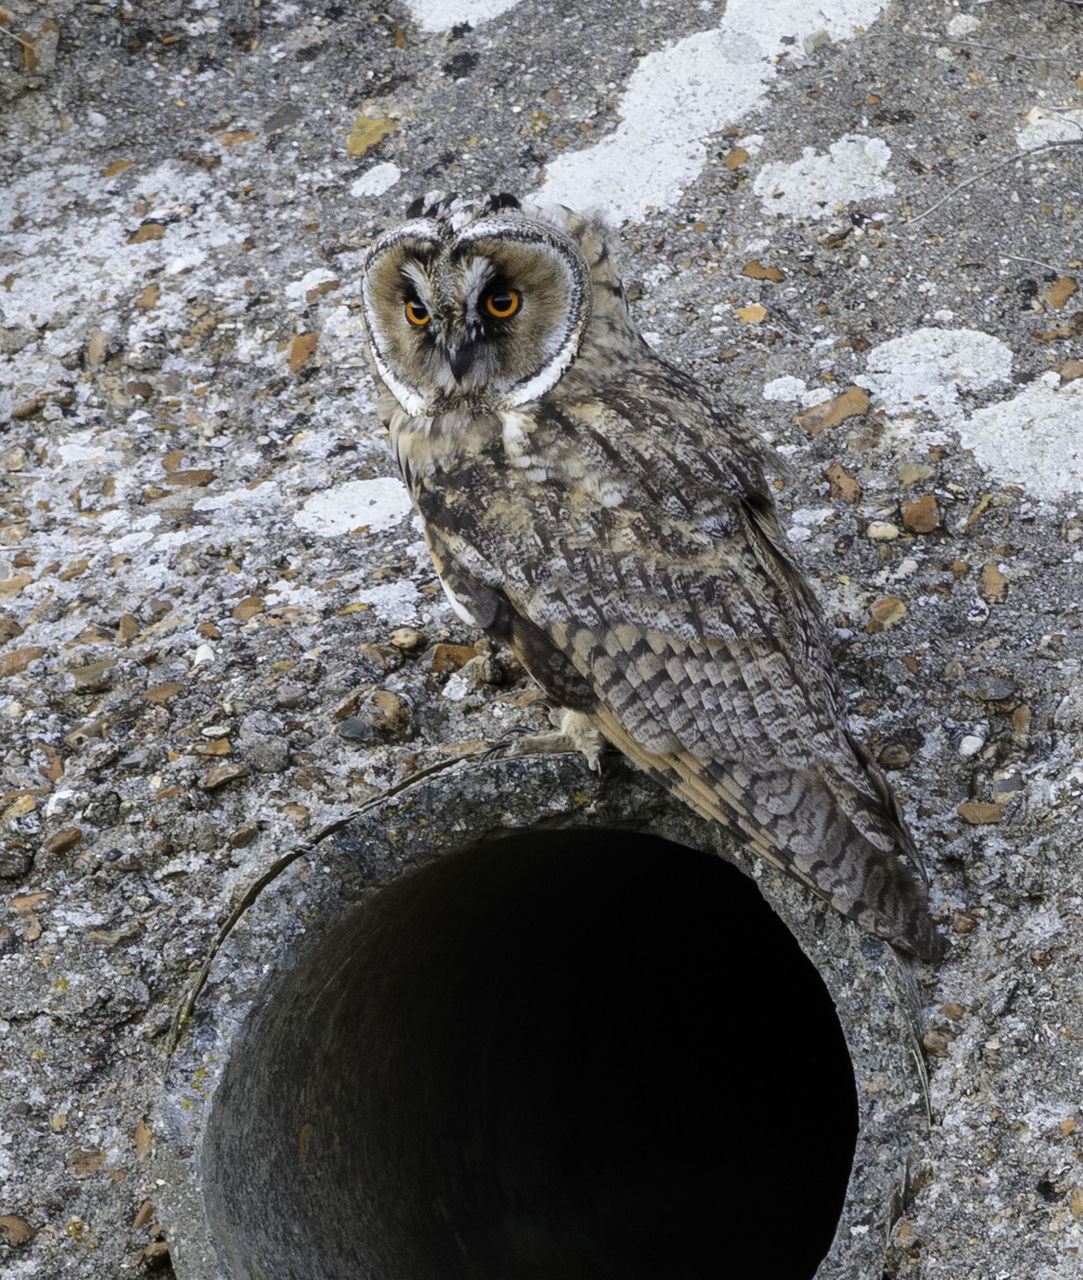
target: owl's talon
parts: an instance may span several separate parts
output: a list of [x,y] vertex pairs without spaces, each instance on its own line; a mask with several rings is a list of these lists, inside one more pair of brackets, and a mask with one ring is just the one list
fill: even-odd
[[558,730],[537,732],[527,726],[517,726],[507,732],[483,754],[482,759],[497,758],[535,754],[572,753],[579,750],[578,745],[566,734]]
[[558,708],[553,714],[553,718],[561,727],[548,731],[536,732],[530,726],[518,725],[510,727],[482,756],[483,760],[535,754],[577,753],[583,755],[590,770],[600,775],[602,771],[601,759],[609,745],[583,715]]
[[523,737],[533,732],[531,726],[518,724],[507,728],[501,736],[482,753],[481,760],[486,760],[499,758],[512,751]]

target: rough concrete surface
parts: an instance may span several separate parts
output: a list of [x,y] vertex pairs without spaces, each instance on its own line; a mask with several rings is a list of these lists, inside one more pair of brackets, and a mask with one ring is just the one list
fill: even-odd
[[635,320],[662,352],[734,403],[786,460],[775,483],[784,521],[835,625],[856,730],[890,772],[930,864],[934,906],[953,947],[923,988],[932,1117],[883,1261],[887,1276],[1065,1280],[1083,1269],[1083,1016],[1080,1011],[1083,706],[1079,620],[1083,558],[1083,9],[1069,0],[730,0],[729,4],[479,3],[349,4],[198,0],[92,4],[2,0],[0,33],[0,1262],[11,1277],[106,1277],[170,1266],[152,1149],[171,1018],[232,904],[284,851],[378,793],[535,715],[521,671],[455,620],[443,602],[374,414],[356,290],[364,247],[423,189],[508,190],[607,208],[618,230]]

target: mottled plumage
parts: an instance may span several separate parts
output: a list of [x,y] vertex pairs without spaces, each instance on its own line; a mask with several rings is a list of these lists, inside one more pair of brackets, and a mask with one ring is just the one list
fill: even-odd
[[712,405],[703,387],[657,357],[632,327],[601,226],[564,208],[522,206],[506,195],[475,202],[434,195],[410,208],[407,223],[378,240],[365,263],[363,302],[385,418],[440,578],[461,615],[513,649],[564,716],[564,728],[594,760],[603,737],[700,813],[737,831],[759,855],[798,878],[862,927],[923,958],[940,953],[913,845],[883,776],[848,732],[820,608],[789,554],[763,477],[760,447],[741,423]]

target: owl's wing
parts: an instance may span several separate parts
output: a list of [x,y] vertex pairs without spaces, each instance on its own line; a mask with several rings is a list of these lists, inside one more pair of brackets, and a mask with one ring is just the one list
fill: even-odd
[[[420,498],[434,560],[448,589],[482,628],[511,645],[555,703],[587,712],[612,743],[702,814],[737,828],[761,856],[788,870],[865,927],[920,955],[937,948],[923,890],[898,857],[917,858],[886,782],[844,728],[821,615],[808,587],[788,556],[755,460],[741,441],[714,432],[716,449],[705,453],[702,408],[686,403],[679,417],[647,402],[634,432],[619,410],[542,411],[531,440],[532,458],[548,465],[511,469],[481,459],[471,475]],[[577,441],[574,458],[545,435],[549,417],[559,417],[560,438]]]

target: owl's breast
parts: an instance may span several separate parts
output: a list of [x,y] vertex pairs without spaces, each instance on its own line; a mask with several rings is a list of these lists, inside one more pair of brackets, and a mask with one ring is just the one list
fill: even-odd
[[502,427],[500,444],[501,460],[508,473],[504,484],[508,490],[521,492],[533,486],[544,486],[559,493],[570,503],[592,503],[609,509],[625,502],[627,486],[611,465],[607,465],[597,441],[582,423],[543,411],[535,412],[528,408],[503,410],[499,415]]
[[402,475],[416,500],[420,488],[431,488],[463,480],[465,473],[484,470],[478,464],[491,454],[500,439],[501,423],[494,413],[473,413],[457,410],[432,416],[411,416],[400,409],[390,416],[388,423],[392,446]]
[[524,406],[470,412],[459,408],[430,418],[399,416],[390,423],[400,467],[426,525],[439,530],[455,530],[460,539],[485,552],[496,567],[521,554],[565,557],[565,572],[575,574],[582,557],[605,548],[608,553],[654,555],[660,545],[682,560],[716,554],[729,539],[744,537],[739,508],[741,493],[722,456],[691,448],[684,436],[702,425],[691,412],[679,426],[642,392],[626,395],[618,407],[595,398],[551,396]]

